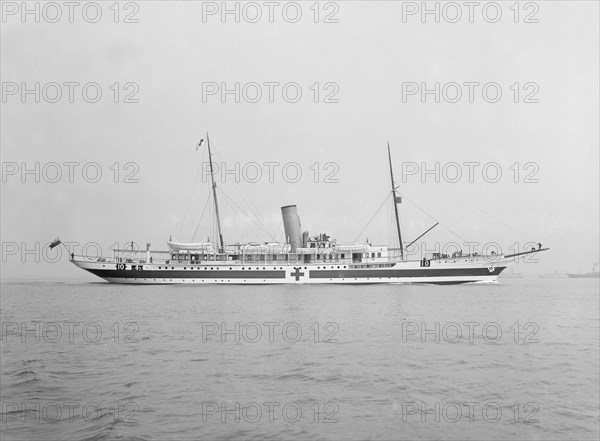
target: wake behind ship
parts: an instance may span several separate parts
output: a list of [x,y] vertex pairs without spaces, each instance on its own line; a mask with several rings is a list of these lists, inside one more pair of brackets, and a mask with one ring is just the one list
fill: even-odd
[[[399,283],[453,284],[477,282],[495,282],[501,272],[515,262],[517,256],[545,251],[540,244],[530,250],[509,255],[482,255],[475,252],[468,254],[458,251],[452,254],[432,253],[411,261],[404,251],[435,227],[437,223],[406,246],[402,240],[398,209],[401,199],[398,195],[394,180],[390,148],[388,143],[388,153],[391,189],[399,248],[367,244],[339,244],[324,232],[313,235],[302,229],[296,205],[281,206],[286,243],[269,242],[228,245],[224,241],[220,221],[210,142],[207,134],[207,141],[215,215],[218,231],[218,242],[182,243],[171,239],[167,242],[169,250],[152,252],[148,243],[145,253],[136,252],[132,246],[132,250],[115,250],[112,257],[88,258],[71,254],[73,264],[111,283],[136,284],[354,284]],[[58,238],[50,247],[60,244]]]

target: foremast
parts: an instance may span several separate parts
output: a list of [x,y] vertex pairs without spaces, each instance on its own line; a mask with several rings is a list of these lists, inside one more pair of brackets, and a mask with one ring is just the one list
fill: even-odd
[[388,153],[390,172],[393,201],[397,231],[399,243],[400,254],[402,261],[404,257],[404,251],[399,216],[398,208],[397,204],[401,202],[401,198],[397,196],[393,173],[393,169],[389,141],[388,142]]
[[208,132],[206,135],[210,166],[210,171],[212,186],[212,190],[214,202],[216,219],[218,231],[220,248],[219,246],[219,252],[223,253],[225,249],[223,237],[221,229],[220,217],[219,212],[217,195],[216,188],[216,183],[214,177],[213,164],[212,159],[212,155],[210,146],[210,142]]

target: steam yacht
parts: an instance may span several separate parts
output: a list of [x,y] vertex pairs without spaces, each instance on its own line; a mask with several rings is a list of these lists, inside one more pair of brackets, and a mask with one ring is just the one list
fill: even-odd
[[[150,243],[142,253],[132,249],[113,250],[114,256],[90,258],[71,254],[73,264],[111,283],[132,284],[364,284],[399,283],[452,284],[496,281],[501,272],[515,262],[517,256],[545,251],[540,245],[527,251],[506,255],[455,252],[449,255],[437,252],[411,259],[406,252],[408,246],[403,242],[397,206],[401,201],[394,180],[390,148],[388,143],[388,156],[396,231],[399,243],[399,248],[368,244],[341,244],[325,233],[311,234],[302,228],[296,205],[288,205],[281,207],[285,238],[285,243],[270,242],[266,243],[226,244],[221,229],[210,142],[207,135],[207,144],[210,163],[213,204],[218,231],[218,241],[194,243],[184,243],[170,239],[167,243],[168,249],[164,251],[150,250]],[[417,238],[424,237],[433,227]],[[58,239],[52,245],[60,243]]]

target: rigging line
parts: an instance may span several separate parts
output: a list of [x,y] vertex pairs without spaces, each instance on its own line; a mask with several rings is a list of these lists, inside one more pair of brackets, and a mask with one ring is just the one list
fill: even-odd
[[244,192],[240,185],[236,185],[235,187],[238,192],[242,198],[242,199],[247,205],[249,210],[254,216],[256,220],[260,225],[262,230],[266,232],[268,236],[269,236],[274,240],[276,240],[270,228],[260,220],[260,217],[258,213],[258,209],[254,206],[250,199]]
[[211,198],[210,193],[209,193],[202,212],[195,229],[192,236],[192,242],[194,242],[199,228],[205,213],[208,206]]
[[270,236],[270,232],[266,230],[254,219],[248,214],[228,196],[222,192],[222,193],[225,198],[225,202],[228,203],[231,208],[235,211],[236,208],[244,214],[254,225],[250,225],[256,233],[257,230],[260,234],[265,234],[267,237]]
[[252,200],[245,191],[242,185],[236,183],[235,188],[236,190],[248,207],[249,211],[253,214],[259,223],[261,223],[263,229],[267,231],[269,235],[275,240],[275,238],[272,232],[272,229],[270,228],[260,220],[259,211],[255,204],[252,201]]
[[[441,186],[445,189],[464,202],[487,216],[493,219],[497,222],[511,230],[517,234],[522,238],[526,240],[530,240],[523,233],[517,230],[513,227],[502,221],[495,216],[487,212],[480,208],[472,202],[455,192],[445,185],[440,182],[436,183]],[[396,155],[403,161],[409,162],[401,155]],[[444,228],[446,228],[443,224]]]
[[250,197],[246,194],[241,185],[235,185],[235,188],[238,193],[247,206],[248,211],[253,215],[255,220],[259,225],[262,231],[266,233],[274,241],[276,241],[276,238],[271,229],[266,224],[262,222],[257,207],[253,203]]
[[488,213],[471,202],[468,199],[464,198],[449,188],[444,185],[440,182],[439,184],[444,188],[468,204],[482,213],[490,217],[502,225],[506,227],[514,232],[522,238],[526,240],[530,240],[523,233],[517,230],[513,227],[509,225],[493,215]]
[[353,243],[357,243],[356,242],[362,235],[366,230],[373,220],[377,215],[383,207],[392,194],[392,192],[391,191],[388,195],[373,215],[369,220],[362,230],[361,230],[353,241]]
[[280,229],[283,224],[283,219],[281,219],[279,224],[275,232],[275,237],[274,235],[275,241],[277,236],[277,235]]
[[217,242],[215,231],[215,221],[214,198],[210,198],[210,204],[209,217],[210,221],[209,232],[209,241]]
[[393,211],[393,206],[390,205],[390,206],[387,219],[388,223],[388,236],[387,243],[392,245],[394,240],[393,237],[392,226],[393,218],[392,218],[394,214]]
[[444,224],[440,222],[437,218],[433,216],[413,201],[407,197],[403,195],[402,197],[407,200],[412,204],[418,209],[435,221],[445,229],[460,239],[465,243],[468,242],[464,238],[457,233],[455,232]]
[[[276,239],[272,232],[272,229],[270,228],[260,220],[259,211],[252,201],[252,200],[245,191],[242,185],[241,186],[236,179],[234,187],[238,193],[241,197],[242,201],[247,205],[247,210],[251,212],[254,216],[257,222],[261,223],[261,229],[267,232],[268,236],[270,236],[275,242]],[[225,155],[220,153],[220,152],[217,148],[214,153],[215,156],[222,161],[222,164],[227,164],[226,160]]]
[[262,231],[265,234],[272,237],[270,232],[262,227],[263,226],[250,216],[237,204],[221,189],[217,187],[217,188],[222,195],[232,204],[236,207]]
[[187,219],[190,208],[194,195],[194,191],[197,185],[199,176],[201,171],[205,153],[203,148],[202,155],[200,161],[197,166],[196,174],[191,189],[190,194],[185,212],[183,219],[181,223],[179,233],[179,237],[181,237],[183,230],[184,224]]
[[[399,220],[401,231],[405,231],[404,228],[402,215],[399,215]],[[405,242],[406,241],[403,241],[403,247]]]
[[214,212],[213,203],[213,199],[212,196],[209,200],[209,209],[207,215],[208,213],[208,229],[207,234],[208,232],[208,238],[207,242],[211,242],[212,241],[213,233],[213,216]]
[[265,232],[261,227],[251,216],[230,197],[221,189],[219,187],[218,190],[223,196],[226,203],[230,206],[235,213],[236,209],[242,213],[245,217],[252,221],[255,225],[259,227],[261,234],[265,234]]

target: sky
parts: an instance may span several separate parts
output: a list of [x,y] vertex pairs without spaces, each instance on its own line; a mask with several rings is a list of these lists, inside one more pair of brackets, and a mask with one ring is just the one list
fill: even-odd
[[107,256],[113,244],[132,242],[163,251],[170,236],[182,241],[215,239],[210,204],[199,223],[208,195],[206,141],[197,147],[208,131],[214,158],[223,232],[226,243],[284,241],[280,206],[297,204],[303,227],[312,234],[326,232],[342,243],[357,241],[395,245],[390,198],[374,216],[391,192],[386,143],[391,147],[396,183],[404,201],[399,205],[404,241],[411,241],[436,222],[441,224],[424,238],[430,245],[454,242],[497,243],[507,252],[540,242],[551,248],[534,262],[520,263],[517,270],[526,274],[587,271],[599,260],[599,52],[598,1],[515,2],[483,2],[471,12],[463,2],[426,2],[431,13],[422,15],[422,2],[361,1],[341,2],[285,2],[227,2],[228,14],[222,15],[222,2],[146,2],[99,3],[98,9],[82,1],[72,12],[61,3],[28,2],[31,12],[23,15],[21,2],[2,2],[0,135],[2,168],[1,201],[2,279],[71,279],[84,274],[46,245],[55,238],[75,243],[76,254],[87,244],[98,244]]

